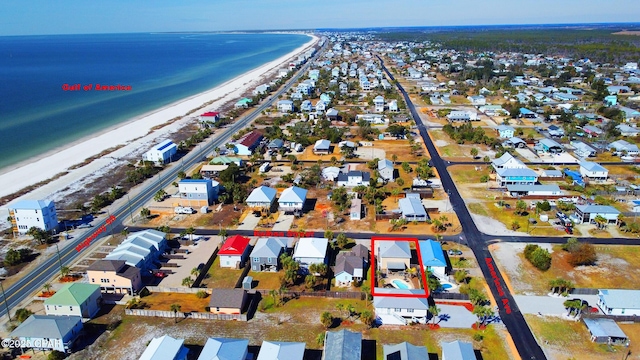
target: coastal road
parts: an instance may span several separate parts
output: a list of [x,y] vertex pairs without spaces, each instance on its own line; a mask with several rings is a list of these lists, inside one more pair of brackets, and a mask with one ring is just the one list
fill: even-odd
[[[400,83],[396,81],[396,85],[402,94],[412,115],[431,158],[431,163],[436,169],[440,177],[443,189],[448,192],[451,203],[455,209],[463,230],[463,237],[475,256],[499,309],[500,317],[507,328],[522,359],[547,359],[529,328],[512,295],[506,285],[503,277],[487,247],[487,243],[475,224],[447,169],[447,164],[440,156],[428,133],[426,128],[409,96]],[[394,83],[395,77],[389,72],[381,58],[377,56],[383,69]]]
[[[110,208],[114,209],[107,213],[107,216],[94,223],[94,230],[65,241],[65,246],[60,249],[57,255],[49,257],[28,274],[11,286],[5,289],[3,298],[0,304],[0,317],[6,314],[5,300],[9,308],[14,310],[23,300],[42,289],[43,285],[48,282],[58,274],[61,266],[69,266],[83,253],[75,250],[77,245],[83,242],[103,226],[105,230],[101,233],[96,238],[121,229],[123,220],[129,217],[133,220],[134,213],[145,204],[151,200],[156,192],[171,184],[176,178],[179,171],[190,168],[203,159],[211,150],[220,146],[227,142],[232,135],[244,128],[277,100],[280,95],[285,94],[325,49],[327,45],[326,41],[324,46],[298,70],[290,80],[248,115],[240,117],[232,124],[225,128],[211,140],[204,144],[196,146],[193,150],[183,157],[180,162],[172,165],[134,190],[135,194],[127,195],[113,203]],[[115,216],[116,220],[110,224],[105,223],[109,215]]]

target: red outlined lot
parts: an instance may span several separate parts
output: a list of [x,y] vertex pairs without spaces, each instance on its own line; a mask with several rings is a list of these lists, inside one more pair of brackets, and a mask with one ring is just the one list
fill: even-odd
[[[372,296],[398,297],[399,298],[425,298],[429,297],[429,293],[426,276],[422,260],[420,254],[420,248],[418,238],[401,238],[390,236],[386,237],[382,236],[375,236],[371,238],[371,259],[370,266],[371,292]],[[376,293],[375,280],[375,272],[377,265],[375,259],[376,241],[394,241],[399,242],[403,241],[405,242],[414,243],[417,253],[421,281],[423,289],[416,289],[419,290],[423,290],[425,293],[412,294],[400,293],[396,294],[392,293]]]

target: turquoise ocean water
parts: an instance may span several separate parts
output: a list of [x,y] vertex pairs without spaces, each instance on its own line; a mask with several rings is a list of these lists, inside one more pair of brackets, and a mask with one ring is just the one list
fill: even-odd
[[[73,35],[0,37],[0,78],[3,82],[0,91],[0,169],[28,159],[137,116],[214,87],[265,63],[284,55],[308,41],[308,36],[286,34],[102,34],[98,35]],[[85,91],[84,86],[91,84],[132,86],[130,91]],[[64,84],[71,85],[80,84],[82,89],[75,91],[64,91]]]

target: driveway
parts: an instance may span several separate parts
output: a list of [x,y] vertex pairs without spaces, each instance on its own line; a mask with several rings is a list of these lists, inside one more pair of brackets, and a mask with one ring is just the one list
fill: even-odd
[[568,312],[563,305],[564,301],[571,299],[579,299],[586,300],[590,306],[597,308],[598,296],[596,295],[570,295],[566,297],[536,296],[518,295],[514,295],[514,298],[521,312],[525,314],[537,314],[539,313],[545,315],[559,316]]
[[[191,276],[191,270],[208,261],[211,255],[220,242],[220,237],[216,236],[206,236],[195,242],[196,244],[187,246],[183,246],[180,248],[189,250],[189,254],[184,255],[185,259],[173,259],[168,262],[179,264],[177,268],[165,268],[173,271],[175,273],[169,275],[160,282],[159,286],[174,287],[181,287],[183,278]],[[195,279],[195,275],[191,277]]]
[[477,317],[468,310],[463,306],[452,305],[436,304],[440,310],[439,319],[435,321],[440,327],[445,328],[471,328],[473,324],[477,321]]
[[281,211],[276,222],[274,226],[273,227],[273,231],[288,231],[290,228],[292,224],[294,219],[294,215],[285,215],[285,213]]
[[246,216],[240,224],[238,225],[237,230],[254,230],[257,226],[259,222],[260,218],[256,216],[251,212],[246,215]]

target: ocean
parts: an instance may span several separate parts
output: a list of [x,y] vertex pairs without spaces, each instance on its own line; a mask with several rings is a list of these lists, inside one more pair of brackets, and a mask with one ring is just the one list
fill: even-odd
[[[149,34],[122,34],[23,36],[0,37],[0,78],[3,82],[0,91],[0,170],[153,110],[212,88],[263,64],[285,55],[309,40],[308,36],[289,34],[218,34],[153,33]],[[114,87],[109,90],[96,90],[97,85]]]

